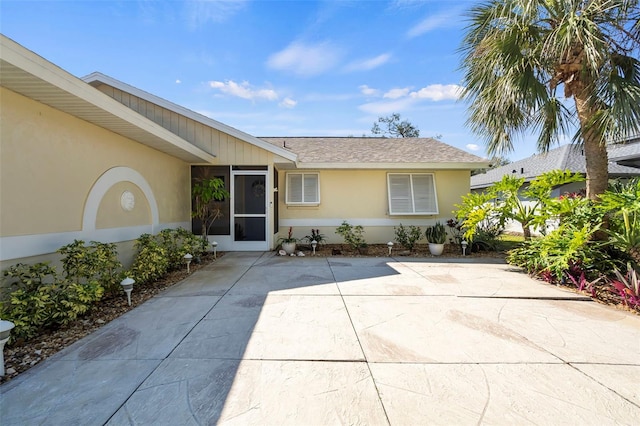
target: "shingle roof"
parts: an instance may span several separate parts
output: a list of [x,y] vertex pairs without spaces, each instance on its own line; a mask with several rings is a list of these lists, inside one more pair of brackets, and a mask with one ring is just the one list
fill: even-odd
[[[569,170],[575,173],[586,174],[586,164],[582,149],[574,145],[564,145],[543,154],[537,154],[522,160],[510,163],[504,166],[489,170],[485,173],[471,176],[471,189],[479,189],[487,187],[496,182],[500,181],[504,175],[511,174],[520,178],[524,177],[527,182],[546,172],[557,169],[562,170]],[[611,177],[634,176],[640,176],[640,169],[620,165],[613,161],[609,162],[609,173]],[[613,149],[609,148],[610,158]]]
[[341,164],[351,165],[396,164],[434,164],[455,166],[465,164],[472,168],[487,166],[487,160],[431,138],[389,138],[367,137],[262,137],[261,139],[278,146],[283,147],[297,154],[299,165],[310,164],[320,165]]

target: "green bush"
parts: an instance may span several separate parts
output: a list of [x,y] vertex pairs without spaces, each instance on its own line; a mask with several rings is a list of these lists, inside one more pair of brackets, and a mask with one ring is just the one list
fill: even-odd
[[605,243],[593,240],[593,235],[599,228],[586,225],[581,228],[566,223],[545,236],[525,241],[522,246],[509,252],[507,259],[508,263],[524,268],[529,274],[541,276],[551,282],[562,282],[571,267],[578,266],[587,274],[588,278],[596,278],[602,275],[602,271],[613,270],[616,264],[607,251]]
[[135,241],[134,248],[138,251],[135,259],[127,274],[127,275],[135,280],[137,284],[141,285],[160,278],[168,271],[170,264],[167,249],[162,246],[151,234],[143,234]]
[[422,232],[421,228],[416,226],[412,225],[405,227],[400,223],[398,227],[394,227],[395,236],[395,240],[404,247],[413,252],[414,248],[417,243],[422,237]]
[[361,225],[353,226],[344,220],[340,227],[336,229],[335,233],[342,236],[346,244],[350,245],[353,250],[360,251],[368,246],[364,238],[364,229]]
[[74,242],[62,247],[58,251],[62,256],[61,262],[62,262],[65,276],[68,280],[82,284],[87,284],[95,279],[105,290],[113,294],[116,294],[121,291],[120,282],[122,278],[122,265],[118,259],[116,244],[112,243],[103,243],[91,241],[89,246],[85,246],[84,240],[74,240]]
[[45,263],[30,265],[20,263],[10,267],[3,273],[2,294],[0,298],[0,315],[14,323],[15,327],[12,336],[19,338],[28,338],[35,335],[44,328],[59,326],[74,320],[79,316],[87,312],[96,301],[100,300],[103,294],[103,288],[96,280],[83,284],[75,283],[58,276],[54,268]]

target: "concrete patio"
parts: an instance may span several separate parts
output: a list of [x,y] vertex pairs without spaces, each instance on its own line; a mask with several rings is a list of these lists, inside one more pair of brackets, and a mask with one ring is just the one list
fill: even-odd
[[504,264],[485,259],[445,262],[441,259],[395,258],[304,258],[274,257],[272,253],[227,253],[223,258],[1,387],[0,425],[50,424],[55,425],[177,425],[222,424],[254,425],[413,424],[571,424],[580,425],[637,424],[640,417],[640,317],[598,304],[576,294],[534,280]]

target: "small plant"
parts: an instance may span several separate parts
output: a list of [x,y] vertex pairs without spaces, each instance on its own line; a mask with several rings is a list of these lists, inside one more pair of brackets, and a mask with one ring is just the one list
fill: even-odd
[[413,225],[406,227],[400,223],[398,227],[394,227],[395,237],[395,241],[400,244],[412,253],[417,243],[422,237],[422,232],[421,228]]
[[149,234],[142,234],[136,241],[134,245],[138,252],[132,265],[127,275],[134,279],[137,284],[143,284],[161,277],[168,271],[170,265],[166,249]]
[[303,238],[310,244],[314,241],[319,245],[324,244],[326,240],[324,235],[320,233],[320,229],[311,229],[311,235],[308,235]]
[[280,242],[278,243],[297,243],[298,241],[299,240],[295,237],[293,237],[293,228],[291,227],[289,227],[287,237],[280,237],[278,241]]
[[57,252],[62,255],[61,262],[62,261],[65,278],[79,284],[88,284],[96,280],[104,289],[112,293],[116,293],[120,291],[120,287],[119,283],[122,277],[122,265],[118,259],[116,244],[112,243],[103,243],[92,241],[87,247],[84,241],[80,240],[74,240],[74,242],[60,248]]
[[446,241],[447,235],[445,226],[441,222],[436,221],[434,225],[426,227],[425,234],[427,241],[432,244],[444,244]]
[[353,226],[344,220],[340,227],[336,229],[335,233],[341,235],[343,238],[345,243],[351,246],[352,249],[360,252],[364,250],[367,246],[366,242],[363,235],[364,233],[364,229],[361,225]]
[[463,240],[463,235],[462,224],[456,219],[452,218],[447,220],[446,224],[449,229],[452,236],[450,240],[452,244],[460,245]]
[[617,279],[612,280],[611,284],[626,305],[632,308],[639,309],[640,307],[640,280],[636,271],[629,262],[627,265],[627,273],[623,275],[618,269],[613,269]]
[[211,227],[216,220],[223,215],[219,203],[230,197],[230,193],[225,189],[225,181],[219,178],[211,178],[202,180],[194,185],[192,189],[193,207],[192,217],[200,219],[202,228],[202,242],[203,250],[207,247],[208,243],[207,236]]

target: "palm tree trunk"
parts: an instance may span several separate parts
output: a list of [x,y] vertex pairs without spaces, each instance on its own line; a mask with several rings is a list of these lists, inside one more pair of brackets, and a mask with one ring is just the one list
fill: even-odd
[[576,108],[582,131],[583,141],[583,149],[586,165],[586,185],[587,197],[592,200],[598,200],[598,195],[604,193],[608,187],[608,157],[605,143],[603,141],[601,130],[591,123],[597,112],[596,108],[588,102],[588,94],[584,87],[584,83],[578,81],[579,91],[574,86],[573,91]]

